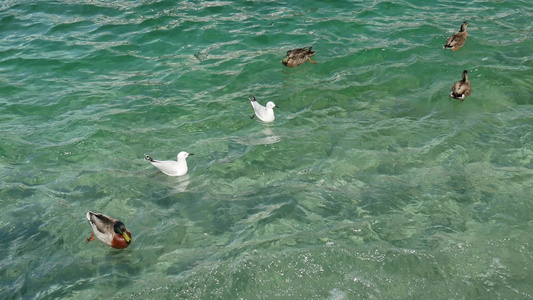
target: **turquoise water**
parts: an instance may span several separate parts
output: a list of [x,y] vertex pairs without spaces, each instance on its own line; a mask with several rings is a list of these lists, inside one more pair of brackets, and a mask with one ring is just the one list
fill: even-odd
[[[0,1],[0,205],[0,299],[428,299],[524,299],[533,297],[533,232],[531,189],[533,185],[533,82],[532,1],[227,1]],[[91,231],[84,214],[91,209],[121,219],[133,233],[133,243],[125,250],[114,250],[99,242],[86,243]],[[189,158],[189,174],[178,178],[165,176],[143,159],[144,152],[158,159],[174,159],[181,150],[196,154]],[[280,63],[288,49],[313,45],[316,63],[288,69]],[[255,94],[259,102],[274,101],[278,106],[275,123],[267,124],[249,118],[253,111],[247,99]],[[469,71],[473,92],[463,103],[449,98],[449,91],[465,68]],[[442,50],[442,44],[468,20],[468,43],[457,51]]]

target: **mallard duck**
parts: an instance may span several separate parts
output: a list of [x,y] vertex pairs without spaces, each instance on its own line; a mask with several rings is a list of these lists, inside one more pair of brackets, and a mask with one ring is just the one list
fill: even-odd
[[452,90],[450,96],[456,99],[459,99],[463,101],[471,92],[471,86],[469,81],[468,80],[468,71],[464,70],[462,74],[462,80],[461,80],[457,82],[452,86]]
[[186,159],[189,155],[190,156],[195,154],[184,152],[186,151],[181,151],[177,156],[177,161],[163,161],[155,160],[149,156],[150,155],[145,154],[145,159],[149,161],[153,166],[157,167],[160,171],[169,176],[182,176],[186,174],[188,170]]
[[442,48],[456,50],[463,46],[465,44],[467,36],[468,35],[466,29],[469,24],[470,23],[464,22],[462,24],[459,32],[449,37],[446,43]]
[[287,51],[286,56],[282,61],[283,64],[288,67],[295,67],[300,65],[304,63],[308,60],[312,63],[315,64],[316,62],[312,60],[311,59],[310,57],[314,55],[316,52],[311,50],[312,48],[313,47],[308,47],[306,48],[300,48],[292,50]]
[[87,241],[93,241],[95,236],[101,241],[110,246],[119,249],[123,249],[128,247],[132,240],[132,236],[130,231],[125,227],[124,223],[106,215],[89,211],[86,215],[91,225],[93,232]]
[[274,112],[273,108],[279,108],[278,106],[274,104],[275,103],[271,101],[267,102],[266,107],[258,103],[254,95],[253,98],[250,98],[251,104],[254,110],[255,115],[251,116],[252,120],[256,115],[261,121],[266,122],[273,122],[275,118]]

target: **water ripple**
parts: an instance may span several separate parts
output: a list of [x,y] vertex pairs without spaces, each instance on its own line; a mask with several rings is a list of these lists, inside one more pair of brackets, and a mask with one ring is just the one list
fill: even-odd
[[[3,1],[0,5],[0,71],[0,127],[3,133],[0,149],[0,196],[4,208],[1,218],[0,295],[6,298],[210,298],[422,298],[430,294],[512,298],[530,297],[531,237],[528,233],[533,152],[531,145],[531,14],[528,1],[503,2],[480,0],[462,4],[462,11],[454,1],[295,2],[259,1],[163,1]],[[87,210],[98,210],[120,217],[134,233],[134,243],[125,251],[113,251],[101,243],[86,243],[90,229],[83,216]],[[193,152],[188,176],[178,179],[163,176],[142,158],[145,153],[170,159],[182,150]],[[251,96],[278,104],[275,124],[264,124],[249,118],[253,111],[247,99]],[[288,69],[280,63],[287,49],[313,45],[316,63]],[[458,51],[443,51],[442,45],[464,20],[470,22],[468,43]],[[447,94],[466,68],[474,91],[465,102],[452,101]]]

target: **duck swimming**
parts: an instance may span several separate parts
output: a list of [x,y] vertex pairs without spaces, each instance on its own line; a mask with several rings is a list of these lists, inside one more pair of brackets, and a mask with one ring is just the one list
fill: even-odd
[[132,236],[130,231],[125,227],[124,223],[106,215],[89,211],[86,215],[90,223],[93,230],[92,236],[86,240],[89,241],[93,241],[95,236],[101,241],[110,246],[119,249],[123,249],[128,247],[132,240]]
[[464,70],[462,74],[462,80],[461,80],[457,82],[452,86],[452,90],[450,96],[453,98],[458,99],[462,101],[471,93],[471,86],[469,81],[468,80],[468,71]]
[[465,44],[467,36],[468,35],[466,29],[469,24],[470,23],[464,22],[462,24],[459,32],[449,37],[446,43],[443,47],[445,49],[449,49],[456,50],[463,46]]
[[282,61],[283,64],[288,67],[295,67],[300,65],[304,63],[308,60],[312,63],[315,64],[317,63],[309,58],[314,55],[317,51],[311,51],[312,47],[308,47],[306,48],[300,48],[292,50],[287,51],[286,56]]

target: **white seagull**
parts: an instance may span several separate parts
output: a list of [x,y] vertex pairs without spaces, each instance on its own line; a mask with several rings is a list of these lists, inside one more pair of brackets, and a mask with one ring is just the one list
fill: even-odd
[[[279,108],[278,106],[273,103],[275,102],[269,101],[266,105],[266,107],[258,103],[254,95],[253,98],[250,98],[251,104],[254,110],[255,116],[256,116],[262,121],[265,122],[273,122],[275,118],[273,108]],[[253,118],[254,114],[250,117]]]
[[155,160],[149,156],[150,155],[145,154],[145,159],[149,161],[152,165],[156,167],[165,174],[169,176],[182,176],[186,174],[188,170],[186,159],[189,156],[194,154],[183,151],[182,150],[177,156],[177,161],[161,161]]

